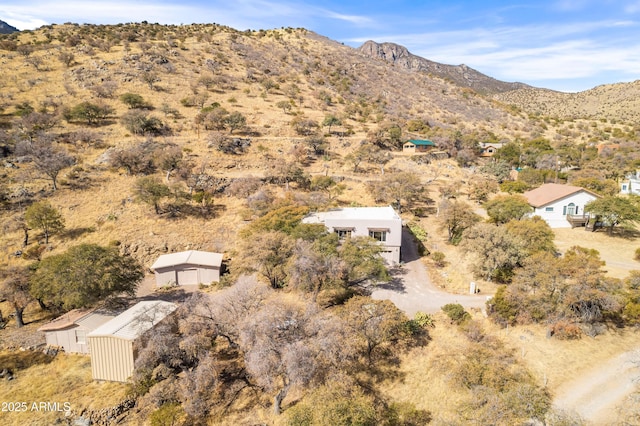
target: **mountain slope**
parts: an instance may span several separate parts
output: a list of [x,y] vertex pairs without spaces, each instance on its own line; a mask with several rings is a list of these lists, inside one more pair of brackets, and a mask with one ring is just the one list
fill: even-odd
[[410,53],[406,47],[392,43],[377,43],[373,41],[368,41],[361,45],[357,50],[366,56],[374,58],[382,59],[404,69],[411,71],[419,71],[426,72],[452,82],[462,87],[467,87],[482,93],[499,93],[530,87],[522,83],[514,83],[504,82],[485,75],[463,64],[456,66],[437,63]]
[[18,29],[12,26],[1,20],[0,21],[0,34],[9,34],[20,31]]
[[640,80],[629,83],[620,83],[598,86],[592,89],[576,93],[564,93],[541,89],[528,88],[510,92],[495,94],[494,99],[507,104],[514,105],[523,110],[549,116],[568,118],[584,118],[588,119],[601,118],[626,121],[637,121],[640,116]]

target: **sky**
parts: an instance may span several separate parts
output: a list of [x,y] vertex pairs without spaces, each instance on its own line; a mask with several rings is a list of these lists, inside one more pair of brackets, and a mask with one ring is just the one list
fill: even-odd
[[110,24],[145,21],[163,24],[216,23],[242,30],[253,30],[286,27],[302,27],[355,48],[368,40],[401,44],[412,53],[437,62],[455,65],[464,64],[498,80],[527,83],[533,86],[568,92],[587,90],[599,85],[640,80],[640,0],[529,0],[523,1],[461,0],[412,1],[340,0],[184,0],[180,1],[66,0],[3,0],[0,4],[0,19],[20,29],[34,29],[51,23]]

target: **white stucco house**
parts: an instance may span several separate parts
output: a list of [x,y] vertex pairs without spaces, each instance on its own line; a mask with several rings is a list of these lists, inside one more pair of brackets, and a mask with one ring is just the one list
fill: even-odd
[[585,225],[589,215],[585,213],[584,208],[587,203],[601,197],[590,191],[580,187],[553,183],[548,183],[523,194],[533,209],[531,216],[539,216],[547,222],[551,228],[568,228],[580,225]]
[[157,286],[176,285],[210,284],[212,282],[219,282],[220,278],[220,272],[223,254],[219,253],[191,250],[181,252],[171,253],[159,256],[151,267],[155,274]]
[[640,195],[640,170],[636,170],[636,172],[627,176],[621,183],[620,186],[622,194],[629,194]]
[[384,247],[381,255],[389,264],[396,264],[400,262],[402,233],[402,221],[399,215],[390,205],[386,207],[364,207],[342,208],[328,211],[312,213],[303,218],[302,222],[310,224],[323,224],[331,232],[335,232],[341,240],[352,237],[367,236],[374,238]]

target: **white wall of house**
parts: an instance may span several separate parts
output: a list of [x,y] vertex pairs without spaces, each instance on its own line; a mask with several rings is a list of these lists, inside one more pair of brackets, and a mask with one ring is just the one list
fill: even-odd
[[584,208],[587,203],[596,199],[597,197],[585,191],[581,191],[559,199],[540,207],[535,208],[532,216],[537,215],[546,221],[551,228],[570,228],[571,224],[566,219],[566,214],[580,215],[584,214]]
[[342,238],[353,237],[363,237],[370,236],[378,240],[384,247],[381,255],[389,264],[400,263],[402,232],[402,220],[391,207],[364,207],[362,208],[347,208],[340,210],[316,213],[304,219],[304,223],[323,223],[329,232],[337,232]]
[[621,194],[631,194],[640,195],[640,171],[636,171],[636,173],[627,177],[621,184]]

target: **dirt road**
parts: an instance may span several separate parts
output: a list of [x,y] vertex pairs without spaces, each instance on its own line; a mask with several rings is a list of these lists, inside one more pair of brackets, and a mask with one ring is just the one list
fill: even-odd
[[402,244],[402,256],[403,264],[392,272],[393,278],[391,282],[378,286],[372,293],[372,297],[379,300],[386,299],[391,300],[399,308],[411,317],[418,311],[432,313],[440,311],[441,307],[449,303],[458,303],[467,308],[484,308],[488,295],[460,295],[444,292],[432,284],[425,266],[418,255],[416,247],[408,230],[403,229]]
[[636,388],[638,379],[640,379],[640,369],[637,363],[640,359],[640,348],[615,357],[587,372],[580,377],[563,385],[558,389],[554,404],[557,408],[576,413],[586,420],[594,424],[601,425],[616,424],[617,415],[617,409]]

